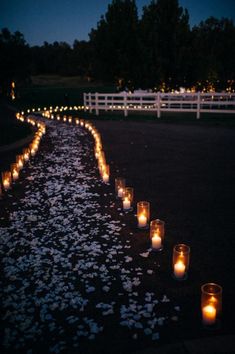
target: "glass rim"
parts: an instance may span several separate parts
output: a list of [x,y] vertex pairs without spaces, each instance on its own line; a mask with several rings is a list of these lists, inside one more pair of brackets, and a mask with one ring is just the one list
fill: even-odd
[[157,223],[163,225],[165,225],[165,221],[164,221],[160,219],[153,219],[155,220],[151,220],[150,224],[153,223]]
[[141,201],[137,202],[137,205],[150,205],[150,202],[146,201]]
[[[205,293],[209,295],[215,295],[222,294],[223,289],[221,288],[223,287],[218,284],[214,283],[206,283],[202,285],[201,288],[202,293]],[[215,287],[215,290],[217,287],[217,291],[216,292],[208,291],[205,290],[205,287],[209,287],[211,286]]]
[[[190,253],[190,246],[186,245],[187,244],[179,243],[181,244],[176,244],[174,247],[174,251],[177,252],[181,252]],[[178,250],[177,247],[181,247],[185,249],[186,250]]]

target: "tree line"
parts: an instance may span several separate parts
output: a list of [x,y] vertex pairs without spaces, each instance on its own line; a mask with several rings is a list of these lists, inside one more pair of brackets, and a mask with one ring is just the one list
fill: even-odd
[[188,11],[180,6],[178,0],[153,0],[143,8],[142,16],[139,18],[135,0],[113,0],[108,6],[106,14],[102,16],[96,27],[90,30],[88,41],[75,40],[72,46],[64,42],[55,42],[51,44],[46,42],[41,46],[29,46],[20,32],[10,33],[9,29],[3,29],[0,33],[0,80],[3,90],[8,86],[10,81],[28,81],[31,75],[45,74],[76,75],[99,81],[117,83],[120,89],[124,87],[133,88],[152,88],[166,90],[179,87],[194,87],[198,90],[210,85],[217,89],[233,88],[235,77],[235,27],[233,21],[226,18],[218,19],[211,17],[190,29]]

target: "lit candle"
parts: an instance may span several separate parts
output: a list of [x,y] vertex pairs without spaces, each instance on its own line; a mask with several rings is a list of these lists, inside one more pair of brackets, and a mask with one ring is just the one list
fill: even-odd
[[138,227],[141,228],[146,227],[147,223],[147,218],[144,214],[140,214],[138,217]]
[[18,179],[19,175],[18,171],[14,169],[12,175],[14,181],[16,181]]
[[29,154],[28,153],[24,153],[24,160],[27,161],[29,160]]
[[131,204],[130,200],[126,197],[125,198],[123,201],[123,209],[125,210],[129,210],[131,206]]
[[6,191],[10,188],[10,183],[9,179],[4,179],[3,182],[3,186]]
[[160,249],[162,245],[162,241],[160,236],[158,234],[154,234],[152,238],[152,248],[155,249]]
[[118,197],[122,198],[123,196],[123,188],[119,188],[118,191]]
[[184,277],[185,273],[185,271],[186,267],[182,261],[178,261],[178,262],[174,264],[174,274],[176,278],[180,279]]
[[109,181],[109,175],[106,173],[104,173],[103,176],[103,181],[104,183],[108,183]]
[[208,305],[203,307],[202,312],[203,324],[207,325],[211,325],[215,324],[216,320],[216,308],[212,305]]

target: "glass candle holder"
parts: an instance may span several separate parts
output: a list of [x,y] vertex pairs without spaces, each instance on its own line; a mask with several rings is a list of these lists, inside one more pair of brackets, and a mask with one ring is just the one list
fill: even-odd
[[150,203],[146,201],[142,201],[137,203],[137,214],[138,224],[138,228],[143,229],[147,229],[149,225],[150,213]]
[[24,159],[22,155],[17,155],[16,157],[16,161],[18,169],[21,170],[23,167],[24,163]]
[[155,219],[157,220],[152,220],[150,224],[150,237],[152,249],[155,251],[161,251],[163,248],[164,239],[165,231],[165,222],[159,219]]
[[222,288],[220,285],[213,283],[207,283],[201,286],[201,306],[202,318],[202,322],[205,327],[212,328],[218,326],[222,311]]
[[173,275],[175,279],[179,280],[183,280],[187,279],[189,266],[190,252],[190,247],[184,244],[179,244],[174,246],[173,253]]
[[105,165],[102,173],[102,178],[104,183],[109,183],[110,169],[109,165]]
[[30,152],[31,156],[35,156],[36,153],[38,149],[38,143],[36,139],[35,138],[31,144],[30,143],[29,149],[30,147]]
[[132,187],[125,187],[124,190],[122,198],[123,200],[123,210],[125,211],[129,211],[133,209],[132,206],[134,194],[134,191]]
[[67,120],[67,118],[65,114],[63,117],[63,121],[66,122]]
[[80,126],[84,127],[85,123],[83,119],[80,119]]
[[30,156],[30,152],[29,148],[25,148],[23,149],[23,153],[24,161],[28,162],[26,161],[28,161]]
[[11,176],[11,172],[9,171],[5,171],[3,172],[2,173],[2,184],[5,191],[9,190],[11,186],[11,180],[12,182]]
[[115,188],[116,196],[119,198],[123,198],[123,194],[125,189],[125,184],[126,182],[124,178],[119,177],[115,179]]
[[11,174],[13,181],[16,181],[19,177],[19,169],[17,165],[17,163],[13,163],[12,165],[11,163]]

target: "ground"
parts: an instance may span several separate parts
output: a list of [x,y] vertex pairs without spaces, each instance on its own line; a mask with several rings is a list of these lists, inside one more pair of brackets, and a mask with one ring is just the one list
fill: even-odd
[[[123,353],[132,353],[152,347],[156,349],[166,344],[199,338],[234,334],[233,320],[235,313],[232,305],[235,293],[234,285],[232,281],[235,269],[234,252],[234,195],[235,165],[233,156],[235,129],[231,127],[182,122],[146,121],[106,121],[101,119],[92,121],[101,133],[107,160],[111,167],[111,184],[106,186],[100,182],[93,155],[93,143],[89,135],[79,128],[52,124],[49,128],[38,155],[24,171],[21,179],[8,196],[1,201],[1,247],[4,271],[3,286],[5,341],[5,349],[11,352],[33,348],[33,352],[40,352],[41,348],[55,352],[63,352],[63,347],[67,345],[67,352],[96,353]],[[117,175],[125,177],[128,185],[134,187],[135,201],[148,200],[151,204],[151,219],[160,218],[166,222],[166,235],[164,249],[160,254],[150,253],[148,232],[140,232],[136,226],[135,212],[124,214],[114,194],[114,179]],[[223,315],[220,328],[213,331],[207,331],[201,326],[200,307],[200,286],[209,280],[223,285]],[[187,281],[179,283],[172,278],[171,259],[173,246],[181,241],[191,246],[191,256],[189,277]],[[71,296],[75,303],[70,303]]]

